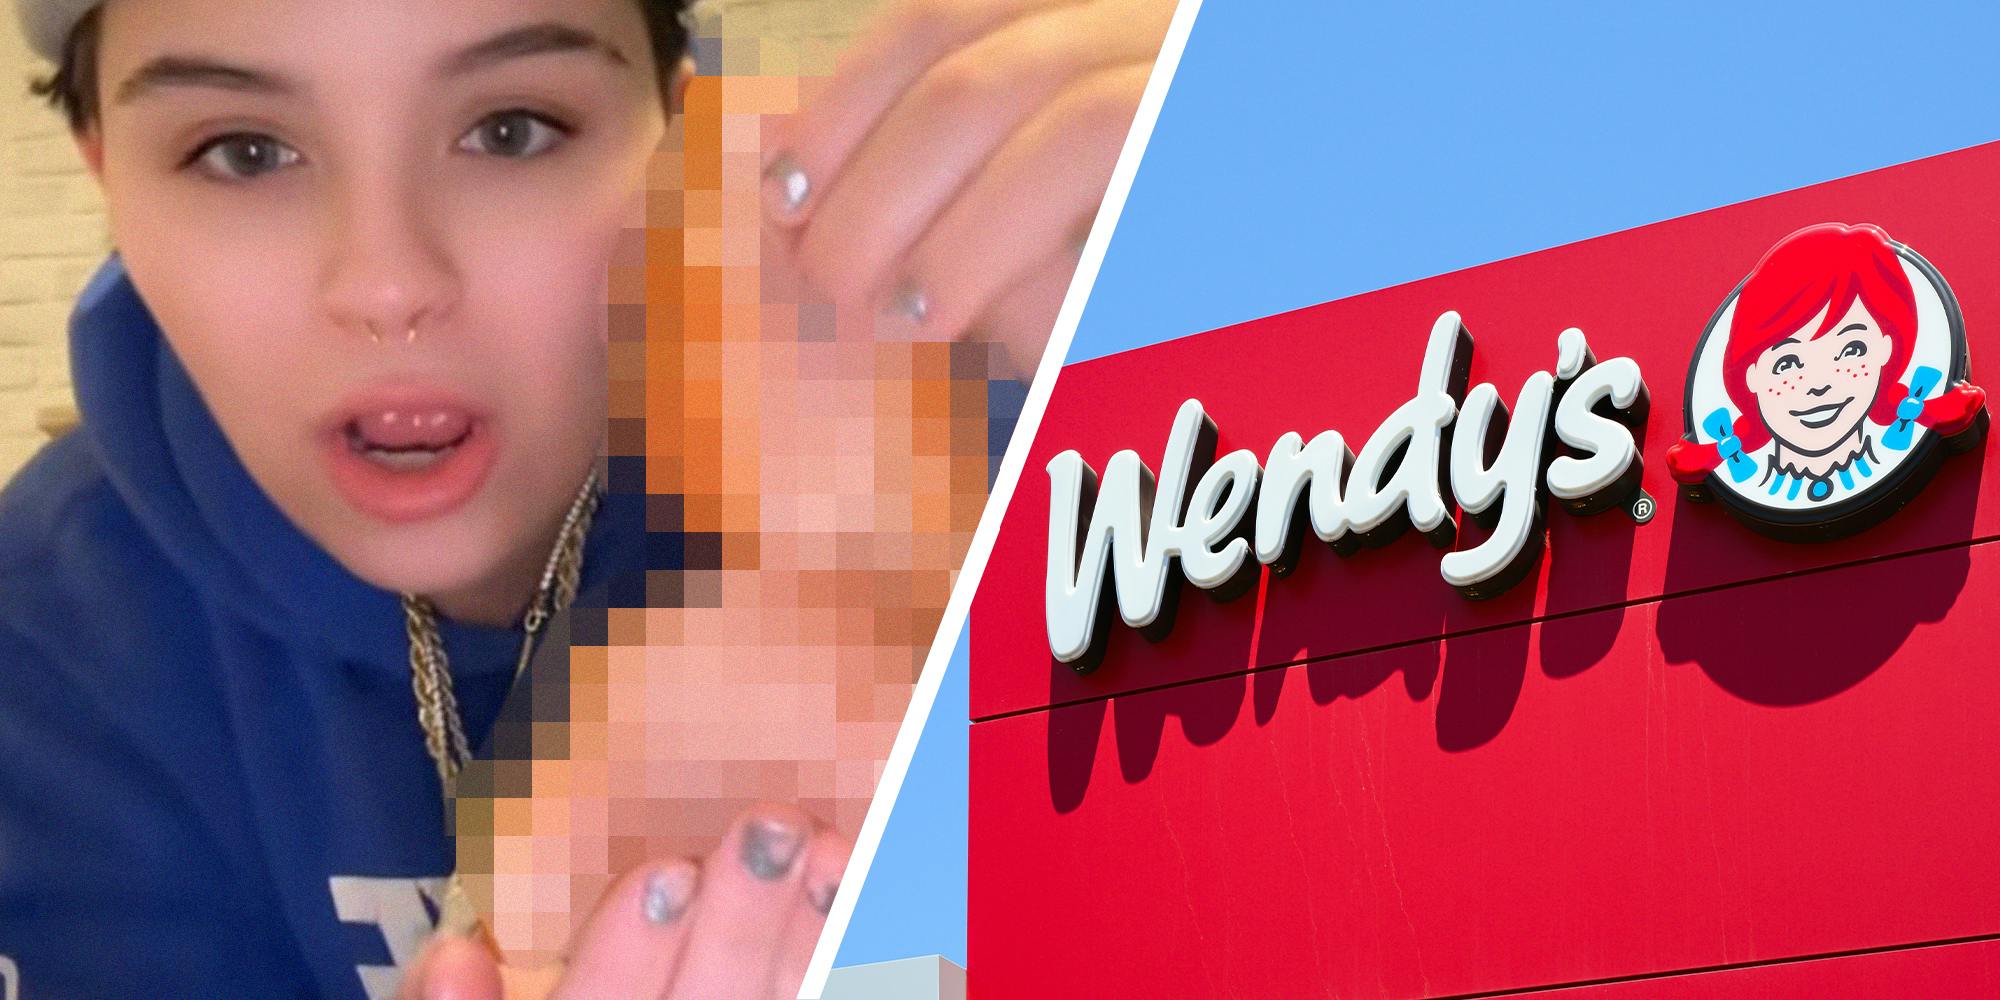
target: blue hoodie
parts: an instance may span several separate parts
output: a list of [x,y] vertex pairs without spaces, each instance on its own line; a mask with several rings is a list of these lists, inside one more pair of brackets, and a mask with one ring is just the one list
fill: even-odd
[[[247,475],[114,255],[85,289],[71,323],[72,365],[83,427],[47,447],[0,493],[0,976],[18,975],[20,998],[387,998],[436,918],[439,889],[454,863],[437,777],[417,721],[399,599],[352,576],[291,523]],[[522,632],[444,624],[443,633],[469,740],[484,743],[509,691]],[[602,606],[605,587],[630,579],[645,536],[639,496],[610,494],[587,541],[583,604]]]

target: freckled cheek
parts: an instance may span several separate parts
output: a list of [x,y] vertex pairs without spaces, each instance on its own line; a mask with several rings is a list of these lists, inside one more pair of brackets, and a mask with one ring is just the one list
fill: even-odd
[[1768,384],[1763,390],[1757,393],[1760,400],[1760,407],[1768,414],[1776,414],[1792,408],[1789,402],[1790,392],[1783,387],[1781,383]]

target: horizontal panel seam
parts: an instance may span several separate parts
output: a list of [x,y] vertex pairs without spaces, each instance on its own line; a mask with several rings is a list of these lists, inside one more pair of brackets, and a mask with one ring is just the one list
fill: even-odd
[[2000,540],[2000,535],[1989,535],[1788,572],[1739,580],[1556,613],[1524,617],[1514,621],[1476,626],[1345,651],[1107,692],[1103,694],[972,717],[973,725],[1109,700],[1274,671],[1377,654],[1403,648],[1541,624],[1719,592],[1725,590],[1811,576],[1964,548],[1968,550]]
[[2000,932],[1929,941],[1879,946],[1841,951],[1743,962],[1552,984],[1448,995],[1436,1000],[1479,1000],[1561,990],[1679,978],[1724,972],[1797,965],[1820,961],[1908,952],[1986,942],[2000,941]]

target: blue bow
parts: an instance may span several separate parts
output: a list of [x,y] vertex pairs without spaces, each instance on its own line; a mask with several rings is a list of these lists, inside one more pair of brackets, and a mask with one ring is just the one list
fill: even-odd
[[1897,405],[1895,420],[1882,436],[1881,441],[1885,448],[1899,451],[1907,449],[1911,444],[1917,419],[1922,415],[1925,400],[1942,379],[1942,372],[1930,366],[1920,366],[1913,372],[1909,389],[1909,395]]
[[1714,410],[1702,423],[1702,429],[1715,439],[1719,456],[1728,465],[1732,478],[1738,483],[1746,481],[1756,475],[1757,465],[1745,455],[1741,441],[1735,436],[1729,410],[1725,407]]

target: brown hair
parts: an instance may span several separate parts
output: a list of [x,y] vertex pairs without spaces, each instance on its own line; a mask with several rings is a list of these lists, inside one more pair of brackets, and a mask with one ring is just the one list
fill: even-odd
[[30,89],[35,96],[42,97],[65,114],[72,131],[81,132],[94,121],[98,103],[97,69],[101,14],[101,6],[90,9],[70,32],[65,42],[61,60],[54,74],[31,82]]
[[[72,131],[81,132],[95,123],[99,108],[98,54],[102,4],[88,11],[70,32],[64,44],[62,58],[54,74],[31,82],[30,91],[64,113]],[[663,104],[670,100],[673,76],[687,49],[688,33],[680,17],[688,0],[636,0],[645,18],[657,69],[657,80]]]

